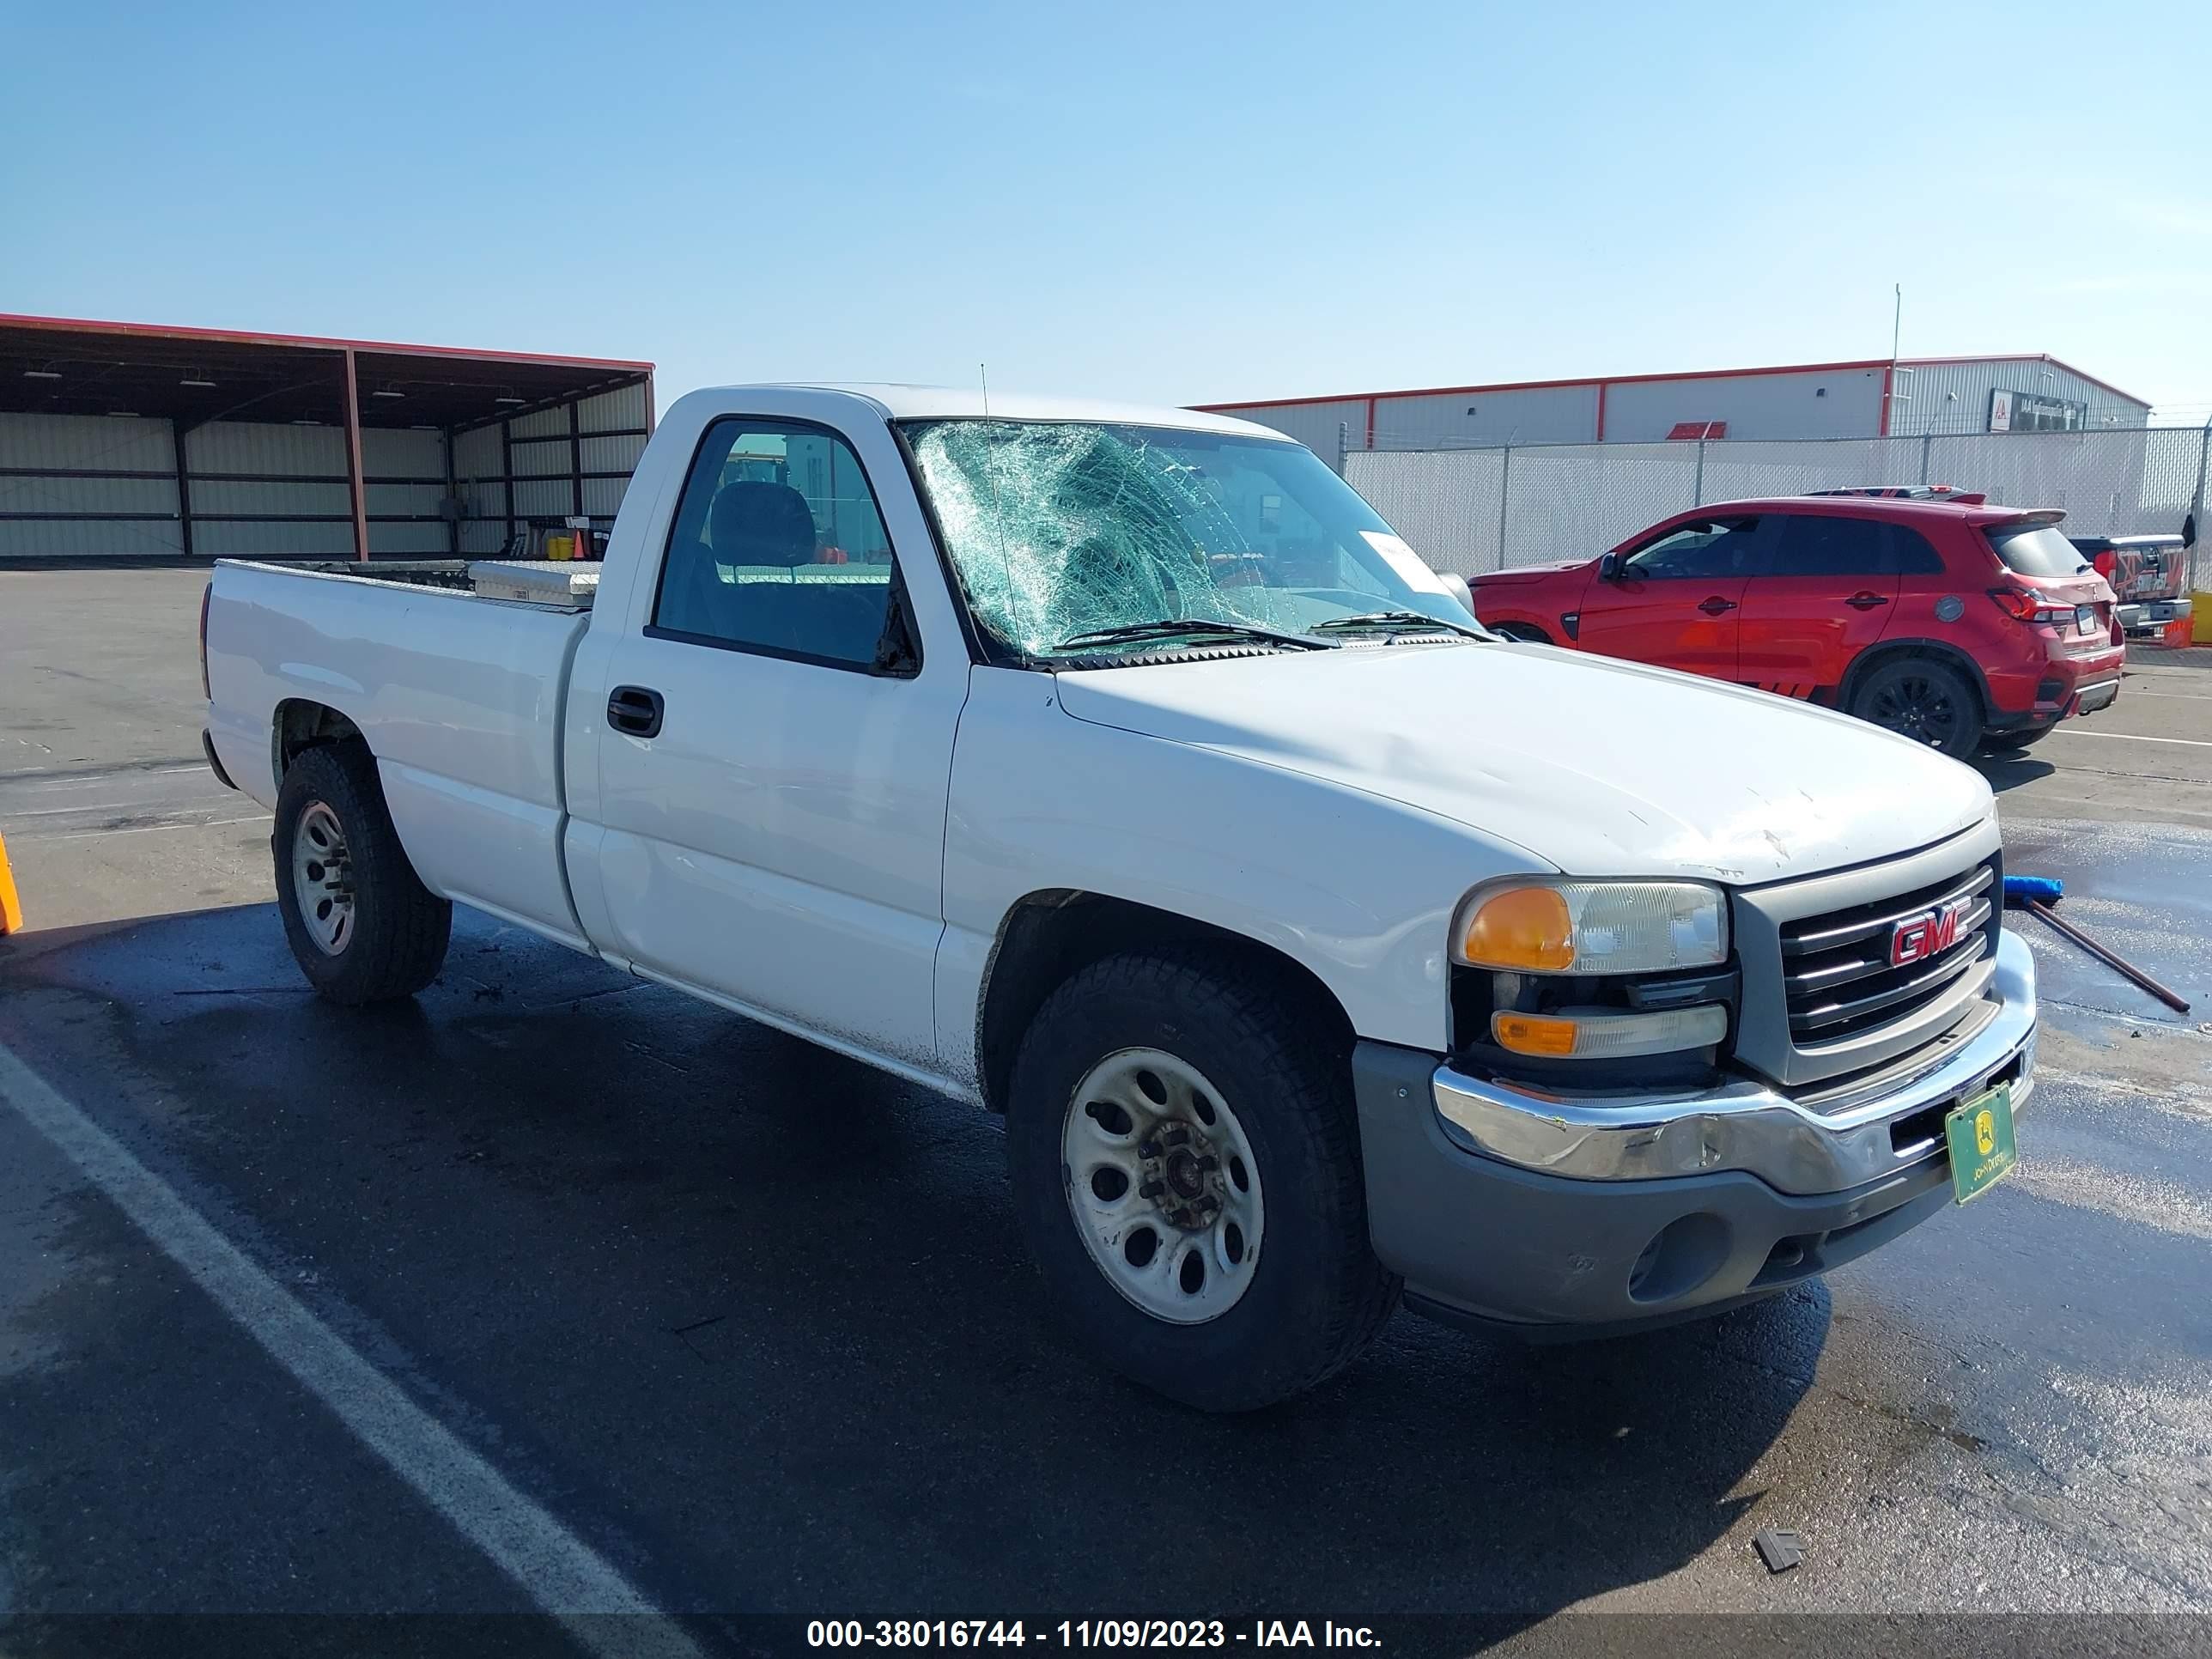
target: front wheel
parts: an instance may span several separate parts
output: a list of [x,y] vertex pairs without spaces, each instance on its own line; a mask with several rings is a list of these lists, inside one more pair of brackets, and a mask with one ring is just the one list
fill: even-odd
[[1028,1245],[1051,1295],[1084,1342],[1110,1366],[1172,1398],[1207,1411],[1253,1410],[1303,1392],[1342,1368],[1366,1346],[1395,1305],[1399,1285],[1371,1253],[1348,1061],[1280,975],[1230,952],[1193,947],[1115,957],[1079,971],[1048,997],[1023,1042],[1012,1077],[1007,1130],[1017,1207]]
[[320,995],[342,1005],[356,1006],[410,996],[429,984],[441,968],[449,943],[452,906],[424,887],[404,852],[384,799],[374,758],[364,744],[353,741],[308,749],[293,759],[280,786],[272,843],[279,908],[289,945],[302,972]]
[[1529,623],[1516,622],[1498,622],[1482,624],[1492,633],[1510,641],[1548,644],[1552,642],[1548,635],[1542,629]]
[[1970,756],[1982,738],[1983,713],[1978,691],[1958,670],[1943,662],[1927,657],[1898,657],[1881,665],[1868,674],[1853,696],[1849,711],[1857,717],[1923,744],[1958,760]]

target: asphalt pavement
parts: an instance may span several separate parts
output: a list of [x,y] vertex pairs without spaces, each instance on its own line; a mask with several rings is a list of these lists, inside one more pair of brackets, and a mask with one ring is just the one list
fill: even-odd
[[[349,1014],[307,994],[275,919],[264,815],[200,766],[194,620],[204,572],[0,570],[0,820],[29,924],[0,951],[0,1651],[219,1649],[713,1652],[802,1646],[808,1619],[1023,1620],[1028,1645],[1079,1645],[1084,1619],[1226,1619],[1225,1646],[1260,1645],[1261,1619],[1370,1626],[1392,1649],[1665,1650],[2190,1651],[2212,1638],[2212,650],[2139,655],[2115,709],[1984,767],[2001,792],[2009,868],[2063,877],[2064,910],[2197,1004],[2176,1016],[2026,917],[2045,995],[2040,1078],[2013,1178],[1828,1279],[1719,1320],[1607,1344],[1531,1348],[1399,1317],[1364,1360],[1310,1398],[1244,1419],[1198,1417],[1100,1372],[1065,1340],[1018,1247],[997,1125],[971,1110],[463,911],[441,980],[413,1005]],[[1799,1533],[1805,1565],[1771,1576],[1750,1546],[1763,1526]]]

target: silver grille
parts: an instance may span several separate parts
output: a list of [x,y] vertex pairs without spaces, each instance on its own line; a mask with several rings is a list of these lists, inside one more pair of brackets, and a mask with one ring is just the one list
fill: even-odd
[[[1978,866],[1962,878],[1948,878],[1897,897],[1784,925],[1779,938],[1792,1041],[1802,1046],[1823,1044],[1909,1017],[1942,995],[1956,979],[1995,950],[1994,898],[2000,893],[1993,860]],[[1972,908],[1959,922],[1955,944],[1932,957],[1896,967],[1888,961],[1892,935],[1898,924],[1960,900],[1972,900]]]
[[[1877,865],[1735,895],[1735,916],[1745,987],[1735,1049],[1738,1060],[1784,1085],[1828,1085],[1880,1068],[1936,1042],[1978,1013],[1991,991],[2001,915],[2002,865],[1993,820],[1931,848]],[[1952,944],[1932,956],[1899,966],[1890,962],[1891,941],[1897,925],[1958,900],[1967,903]]]

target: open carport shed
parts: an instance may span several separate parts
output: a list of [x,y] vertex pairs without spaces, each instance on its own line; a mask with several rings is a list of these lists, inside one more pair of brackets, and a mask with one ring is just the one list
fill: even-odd
[[586,519],[605,533],[653,422],[651,363],[258,333],[0,314],[0,556],[418,557],[492,553]]

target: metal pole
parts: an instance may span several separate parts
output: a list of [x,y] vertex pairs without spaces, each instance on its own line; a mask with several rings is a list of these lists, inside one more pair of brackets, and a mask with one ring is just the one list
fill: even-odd
[[501,468],[504,493],[505,526],[501,553],[506,554],[515,536],[515,507],[511,422],[503,418],[501,422]]
[[1510,501],[1510,471],[1512,449],[1510,444],[1503,447],[1500,483],[1500,501],[1498,537],[1498,568],[1505,568],[1505,559],[1508,507]]
[[572,512],[579,517],[584,514],[584,483],[582,474],[580,443],[580,404],[572,400],[568,407],[569,422],[570,455],[572,465]]
[[365,504],[365,488],[356,358],[355,351],[349,347],[343,351],[345,422],[349,487],[356,561],[365,562],[370,557]]
[[1703,499],[1702,488],[1702,480],[1706,441],[1701,438],[1697,441],[1696,466],[1693,490],[1692,507],[1701,506]]
[[1929,482],[1933,432],[1923,434],[1921,441],[1922,452],[1918,482],[1924,486]]
[[1348,454],[1348,422],[1340,421],[1339,425],[1339,438],[1336,469],[1341,477],[1346,471]]
[[[458,502],[459,499],[454,462],[454,430],[448,426],[440,432],[447,499],[449,503]],[[459,512],[449,507],[447,524],[449,556],[458,558],[461,551],[460,517]]]
[[[2212,466],[2212,419],[2207,419],[2200,451],[2200,467],[2190,514],[2197,540],[2202,541],[2206,534],[2205,513],[2207,501],[2208,466]],[[2189,591],[2193,593],[2207,584],[2198,580],[2199,562],[2196,548],[2192,545],[2184,550],[2189,573]]]

